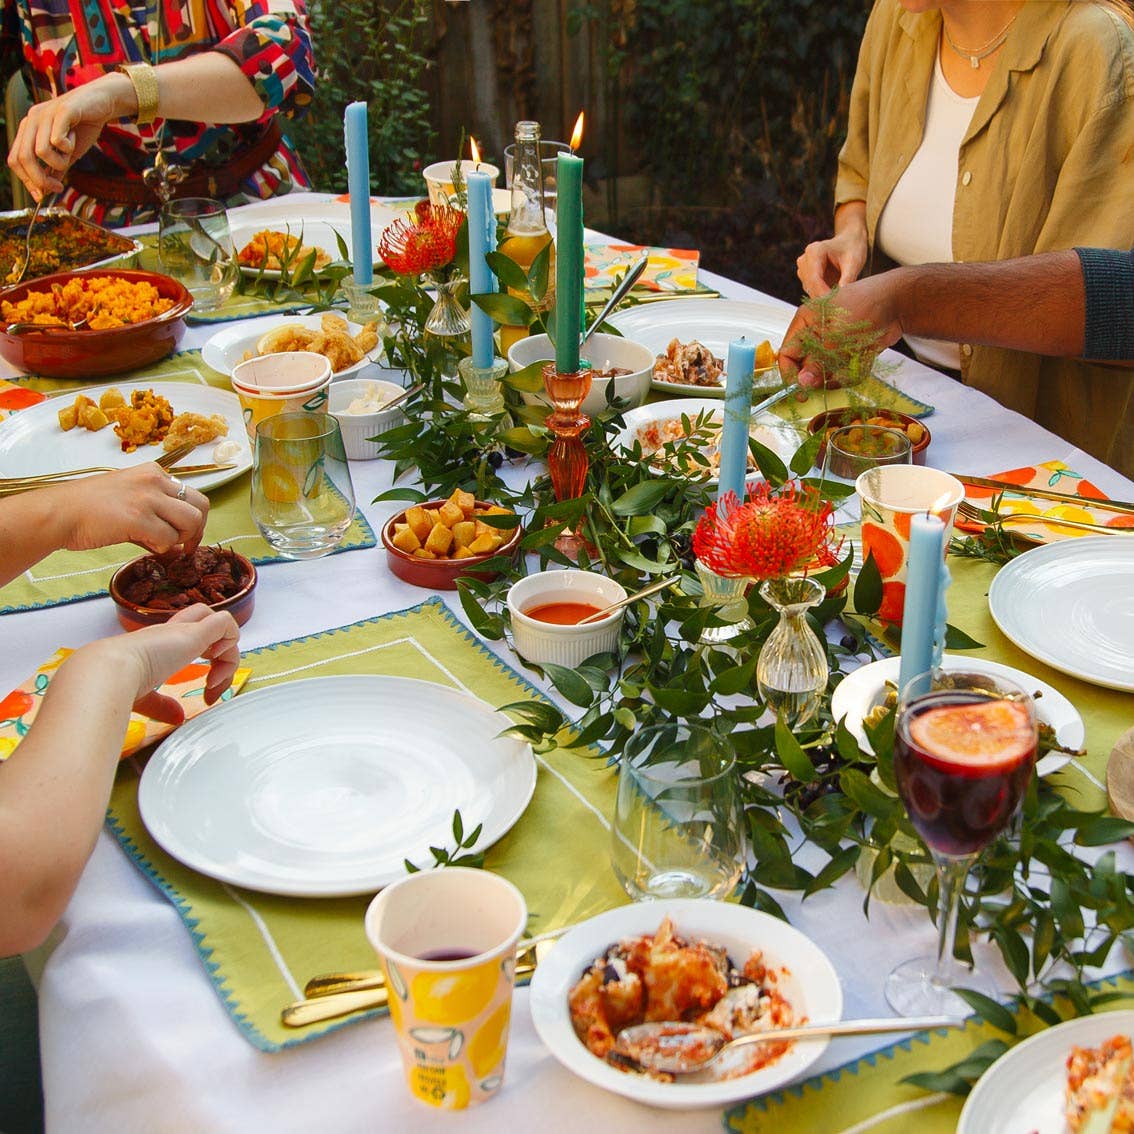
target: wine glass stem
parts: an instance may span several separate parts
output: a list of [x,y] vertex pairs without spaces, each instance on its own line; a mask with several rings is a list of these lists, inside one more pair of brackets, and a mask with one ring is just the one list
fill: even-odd
[[948,988],[953,984],[954,951],[960,895],[968,872],[975,859],[975,855],[954,856],[934,855],[939,891],[938,929],[939,933],[937,959],[933,982],[937,987]]

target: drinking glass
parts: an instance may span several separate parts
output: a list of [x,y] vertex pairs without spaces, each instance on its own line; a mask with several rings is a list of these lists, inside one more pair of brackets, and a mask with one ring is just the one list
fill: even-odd
[[744,820],[734,756],[729,742],[704,726],[673,722],[647,728],[630,737],[623,752],[612,832],[611,864],[618,879],[633,899],[725,898],[741,878],[745,853]]
[[900,692],[896,721],[894,766],[897,788],[912,823],[934,857],[939,891],[937,954],[906,962],[891,971],[884,988],[889,1005],[901,1015],[968,1013],[967,1004],[951,990],[960,985],[996,997],[996,986],[957,962],[953,955],[959,900],[968,871],[983,849],[1010,823],[1033,773],[1037,746],[1037,728],[1033,697],[1009,679],[988,675],[936,670],[913,677]]
[[251,514],[265,540],[286,559],[311,559],[327,554],[341,542],[354,515],[354,493],[339,423],[331,414],[300,412],[280,414],[260,422],[256,430],[251,493]]
[[822,471],[823,479],[853,485],[860,474],[870,469],[886,465],[912,463],[912,447],[908,436],[902,430],[867,424],[849,424],[835,430],[826,437]]
[[239,271],[224,204],[219,201],[206,198],[185,198],[166,202],[160,210],[158,253],[162,271],[180,281],[191,292],[197,311],[214,310],[228,300],[234,290]]

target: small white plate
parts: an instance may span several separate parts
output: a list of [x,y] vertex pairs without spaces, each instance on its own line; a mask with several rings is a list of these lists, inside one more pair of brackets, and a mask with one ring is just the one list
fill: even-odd
[[1067,1127],[1064,1116],[1066,1072],[1066,1061],[1073,1046],[1094,1047],[1115,1034],[1134,1035],[1134,1010],[1118,1010],[1069,1020],[1030,1037],[1005,1053],[985,1072],[969,1095],[958,1122],[957,1134],[1065,1134]]
[[[297,324],[312,330],[319,330],[321,325],[321,315],[284,316],[271,320],[257,321],[253,330],[247,322],[239,322],[228,325],[211,336],[202,349],[202,360],[217,372],[230,376],[234,367],[248,356],[254,356],[257,352],[257,343],[266,334],[280,326]],[[334,373],[333,378],[338,379],[354,376],[383,355],[380,341],[363,360]],[[361,325],[348,321],[347,325],[350,335],[355,336],[363,329]]]
[[484,850],[505,834],[525,811],[535,787],[536,766],[529,744],[501,735],[511,721],[481,701],[442,685],[398,677],[360,675],[311,678],[246,692],[183,725],[155,751],[141,777],[138,802],[142,818],[154,840],[175,859],[207,876],[262,892],[307,897],[327,897],[371,893],[405,875],[405,859],[424,867],[432,862],[430,846],[452,846],[452,816],[459,808],[466,832],[484,824],[475,850]]
[[220,414],[229,426],[227,436],[198,447],[179,463],[188,465],[212,463],[212,451],[221,440],[236,442],[240,449],[231,469],[190,476],[186,483],[203,492],[232,481],[251,468],[252,458],[238,398],[233,392],[191,382],[156,382],[128,384],[111,380],[84,390],[71,390],[11,415],[0,432],[0,476],[26,476],[94,466],[124,468],[154,460],[164,452],[161,445],[145,445],[125,454],[111,424],[94,433],[80,427],[65,432],[59,427],[58,412],[83,392],[95,401],[111,386],[120,390],[128,402],[134,389],[149,389],[169,402],[174,413],[191,412],[208,416]]
[[[727,361],[728,344],[744,335],[757,344],[766,339],[777,350],[794,312],[793,307],[766,302],[738,301],[695,297],[654,302],[625,309],[609,317],[607,322],[619,329],[622,334],[649,347],[655,355],[663,354],[674,337],[684,344],[696,339],[723,362]],[[724,398],[724,377],[722,373],[720,386],[704,387],[653,379],[653,388],[667,393],[699,398]]]
[[1001,631],[1022,650],[1059,671],[1101,686],[1134,693],[1134,538],[1120,535],[1087,537],[1046,545],[1030,550],[1005,565],[994,578],[988,596],[990,612]]
[[[945,655],[941,662],[946,671],[962,671],[1008,678],[1027,690],[1040,694],[1035,702],[1038,719],[1051,726],[1060,744],[1076,750],[1082,746],[1086,734],[1082,718],[1069,700],[1052,686],[1024,672],[1000,663],[974,657]],[[863,718],[885,699],[889,683],[897,685],[901,658],[894,656],[865,665],[851,672],[840,682],[832,696],[831,711],[834,721],[844,718],[848,729],[865,751],[872,751],[863,727]],[[1039,760],[1035,769],[1039,776],[1049,775],[1068,763],[1071,758],[1064,753],[1052,751]]]
[[808,937],[781,920],[746,907],[707,900],[664,900],[628,905],[591,918],[568,932],[535,971],[530,988],[530,1004],[533,1022],[542,1041],[565,1067],[589,1082],[636,1101],[665,1109],[719,1107],[773,1090],[797,1078],[821,1056],[829,1041],[825,1038],[796,1042],[778,1062],[744,1077],[714,1082],[662,1082],[617,1070],[590,1052],[574,1033],[568,1005],[568,992],[593,960],[622,938],[655,933],[666,916],[670,917],[679,935],[725,946],[736,964],[743,964],[754,950],[761,949],[770,964],[787,967],[789,975],[779,986],[796,1011],[813,1023],[840,1020],[844,1001],[836,973],[828,958]]
[[[629,410],[623,414],[624,427],[611,443],[616,450],[630,451],[642,430],[652,425],[687,417],[694,423],[701,413],[711,413],[718,423],[722,420],[722,404],[718,401],[705,399],[695,400],[683,398],[652,403]],[[750,436],[773,451],[786,463],[802,442],[801,436],[793,425],[772,415],[763,415],[758,423],[750,426]],[[759,470],[750,469],[746,477],[749,482],[761,480]],[[647,457],[651,470],[663,475],[662,464],[655,464]],[[709,484],[716,484],[719,478],[715,472],[705,478]],[[679,475],[678,470],[674,470],[664,475]]]

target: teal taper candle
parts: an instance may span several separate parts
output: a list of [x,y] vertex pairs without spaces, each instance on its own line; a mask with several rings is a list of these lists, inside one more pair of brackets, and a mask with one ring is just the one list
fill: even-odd
[[556,367],[559,373],[573,373],[579,370],[579,342],[581,333],[584,265],[583,257],[582,184],[583,160],[575,155],[560,153],[557,160],[556,309]]

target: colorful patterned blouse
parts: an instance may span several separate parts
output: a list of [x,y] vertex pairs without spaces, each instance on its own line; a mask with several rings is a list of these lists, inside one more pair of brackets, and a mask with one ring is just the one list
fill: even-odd
[[[169,62],[210,48],[231,56],[251,82],[267,108],[258,122],[224,125],[160,119],[143,127],[127,119],[106,125],[96,146],[76,164],[76,168],[98,176],[136,179],[150,166],[159,143],[170,164],[221,166],[257,141],[276,112],[292,117],[305,113],[315,90],[314,60],[304,0],[4,0],[4,30],[10,42],[17,38],[36,101],[50,99],[54,87],[61,93],[113,71],[123,62]],[[229,205],[270,197],[309,184],[292,145],[284,138],[275,154],[242,181],[239,193],[228,198]],[[57,204],[101,223],[126,224],[155,219],[154,206],[124,206],[86,197],[68,186]]]

